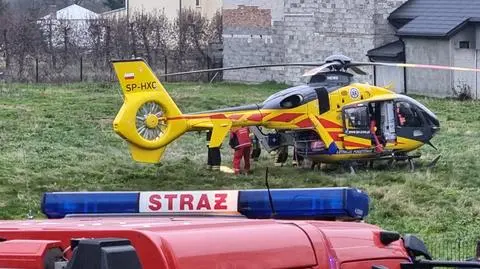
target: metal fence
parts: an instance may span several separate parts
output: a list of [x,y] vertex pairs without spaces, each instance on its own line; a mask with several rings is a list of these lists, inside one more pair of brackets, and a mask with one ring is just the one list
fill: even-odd
[[[92,60],[91,57],[71,57],[68,59],[57,59],[53,64],[51,58],[26,58],[21,70],[16,65],[12,64],[7,68],[0,68],[0,80],[8,82],[52,83],[94,82],[104,82],[113,81],[116,79],[111,65],[106,61],[99,63]],[[148,62],[156,74],[163,74],[200,69],[221,68],[224,60],[220,57],[208,57],[201,59],[193,57],[185,60],[181,66],[174,59],[164,58],[160,61]],[[216,76],[214,79],[215,74],[209,73],[196,74],[177,76],[169,76],[161,79],[172,82],[177,81],[211,81],[212,79],[219,80],[223,76]]]
[[465,260],[470,259],[476,257],[477,253],[477,246],[480,241],[480,233],[477,235],[467,234],[461,233],[463,234],[451,235],[442,235],[434,236],[420,237],[425,243],[433,258],[439,260]]

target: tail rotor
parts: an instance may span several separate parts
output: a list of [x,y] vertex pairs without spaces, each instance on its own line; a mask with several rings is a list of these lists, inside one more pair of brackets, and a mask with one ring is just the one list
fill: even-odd
[[159,163],[167,145],[188,130],[187,122],[182,116],[181,112],[151,69],[144,60],[140,59],[132,60],[114,61],[113,65],[125,97],[124,102],[113,123],[114,130],[121,137],[127,141],[134,160],[139,162],[152,163]]
[[167,127],[167,118],[163,109],[161,105],[153,101],[151,101],[144,104],[138,109],[136,117],[136,128],[138,133],[145,139],[150,141],[154,141],[160,139],[165,135]]

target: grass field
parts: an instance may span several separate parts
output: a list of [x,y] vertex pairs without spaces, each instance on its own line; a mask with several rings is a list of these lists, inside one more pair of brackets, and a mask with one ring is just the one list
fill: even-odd
[[[36,217],[42,217],[39,208],[41,194],[46,191],[119,190],[180,190],[264,188],[264,167],[273,165],[272,157],[263,152],[260,162],[255,164],[254,175],[237,177],[226,173],[205,171],[206,153],[205,134],[190,133],[184,136],[168,148],[161,166],[137,164],[130,159],[125,142],[113,133],[111,123],[122,103],[116,84],[75,84],[56,86],[34,85],[0,85],[0,219],[25,218],[30,209]],[[413,173],[407,172],[406,167],[397,167],[392,170],[380,169],[361,171],[354,176],[339,170],[321,172],[285,167],[271,170],[270,182],[271,188],[337,186],[352,186],[361,188],[368,192],[372,200],[371,210],[367,222],[379,225],[385,229],[418,234],[424,237],[433,237],[437,235],[464,234],[470,239],[480,234],[480,157],[480,103],[426,98],[419,98],[440,117],[442,130],[432,141],[439,149],[439,153],[428,147],[421,148],[423,156],[418,162],[425,164],[441,152],[442,157],[434,170],[419,168]],[[189,112],[263,101],[265,97],[283,87],[275,84],[249,85],[225,84],[167,84],[166,87],[184,112]],[[222,152],[224,165],[231,165],[231,152],[226,142]]]

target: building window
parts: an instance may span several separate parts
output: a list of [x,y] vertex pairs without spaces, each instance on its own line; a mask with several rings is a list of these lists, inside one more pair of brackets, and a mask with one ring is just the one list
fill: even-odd
[[468,41],[460,41],[459,44],[459,48],[464,49],[469,49],[470,47],[470,42]]
[[197,7],[200,6],[200,0],[196,0],[196,5]]

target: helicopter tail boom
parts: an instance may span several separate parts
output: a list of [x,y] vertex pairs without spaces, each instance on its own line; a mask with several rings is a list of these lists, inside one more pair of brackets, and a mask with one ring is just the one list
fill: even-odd
[[124,95],[124,102],[113,123],[114,130],[117,134],[128,142],[130,151],[134,160],[139,162],[150,163],[158,163],[162,157],[166,146],[187,131],[188,127],[188,123],[180,110],[163,86],[146,62],[141,59],[128,60],[114,61],[113,66]]

